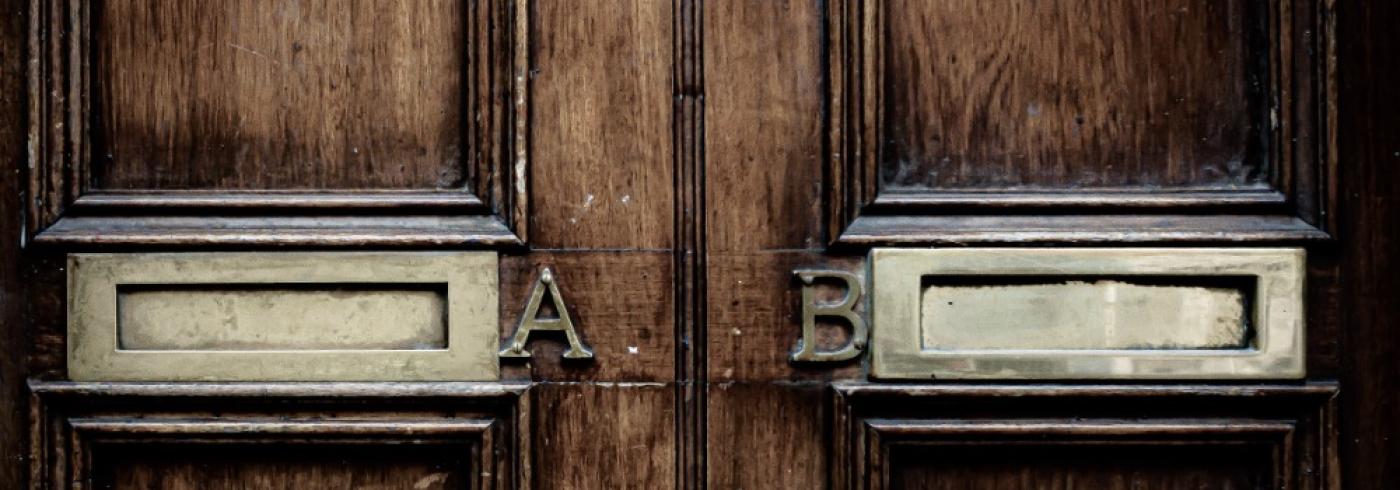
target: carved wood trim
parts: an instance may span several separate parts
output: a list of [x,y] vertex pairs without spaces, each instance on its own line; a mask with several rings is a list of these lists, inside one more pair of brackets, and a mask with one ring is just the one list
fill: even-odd
[[867,246],[891,246],[1036,243],[1042,244],[1140,243],[1203,244],[1242,244],[1329,240],[1330,236],[1296,217],[1273,215],[1111,215],[1066,214],[1051,216],[1007,215],[1003,216],[971,215],[924,216],[918,215],[866,215],[852,222],[840,239],[840,245]]
[[[459,189],[413,191],[376,190],[321,192],[275,191],[112,190],[94,189],[89,164],[94,150],[90,130],[96,95],[92,69],[92,18],[100,3],[75,0],[30,0],[27,72],[31,98],[28,109],[28,164],[25,169],[25,242],[65,247],[74,241],[112,245],[171,245],[172,240],[151,241],[152,234],[124,234],[120,228],[138,216],[233,214],[263,218],[259,226],[243,229],[237,234],[190,236],[178,245],[245,245],[234,238],[240,236],[256,242],[280,243],[281,229],[296,229],[296,222],[282,220],[289,215],[391,214],[397,217],[438,216],[490,218],[490,232],[468,233],[448,226],[435,234],[440,245],[495,246],[523,244],[528,235],[529,23],[529,0],[469,1],[464,21],[468,47],[464,73],[463,140],[467,148],[462,170],[469,184]],[[392,243],[400,232],[415,233],[412,229],[395,230],[390,219],[382,228],[344,231],[374,235],[379,241]],[[328,228],[296,233],[314,245],[342,246],[338,239],[316,240],[319,233],[334,235],[338,225],[327,223]],[[75,216],[88,219],[80,226],[64,226],[64,237],[50,236],[46,230]],[[117,215],[129,217],[125,223],[107,219]]]
[[[1336,108],[1334,22],[1331,2],[1320,0],[1297,3],[1280,0],[1247,0],[1265,31],[1252,50],[1264,49],[1267,62],[1250,69],[1267,81],[1266,107],[1257,107],[1252,116],[1267,131],[1260,155],[1268,160],[1269,188],[1089,189],[1082,191],[946,191],[884,190],[879,181],[882,108],[884,35],[887,17],[884,0],[838,0],[828,3],[826,28],[827,78],[826,224],[832,244],[864,247],[879,244],[924,244],[961,242],[966,235],[978,235],[977,242],[1004,243],[1021,241],[957,221],[906,221],[918,228],[888,228],[889,221],[873,218],[964,215],[1033,217],[1044,227],[1077,231],[1060,237],[1066,241],[1109,242],[1119,238],[1099,236],[1059,217],[1068,214],[1127,216],[1177,215],[1185,218],[1166,222],[1158,229],[1131,232],[1125,238],[1131,242],[1170,242],[1189,235],[1191,241],[1211,242],[1226,237],[1232,229],[1218,227],[1230,223],[1190,218],[1220,213],[1266,217],[1286,225],[1269,234],[1246,237],[1243,241],[1302,242],[1330,239],[1335,198],[1336,152],[1335,116]],[[871,235],[890,237],[887,241],[872,241]]]
[[470,466],[465,472],[481,488],[530,488],[529,441],[530,414],[528,384],[492,383],[87,383],[31,381],[30,487],[53,489],[94,487],[92,471],[102,449],[133,444],[167,444],[314,445],[337,444],[378,445],[428,445],[467,452]]
[[1257,445],[1270,454],[1273,465],[1273,488],[1340,488],[1336,434],[1336,386],[1333,382],[1295,385],[903,385],[833,384],[831,476],[832,488],[888,488],[890,484],[890,451],[902,445],[1092,445],[1131,444],[1144,446],[1242,444]]

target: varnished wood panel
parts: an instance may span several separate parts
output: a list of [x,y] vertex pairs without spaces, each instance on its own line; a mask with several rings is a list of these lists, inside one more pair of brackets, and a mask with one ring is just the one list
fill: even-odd
[[741,251],[819,248],[822,244],[822,117],[822,74],[813,68],[821,66],[820,2],[809,0],[760,1],[728,1],[709,4],[705,10],[705,79],[708,93],[705,118],[706,218],[708,251],[713,254]]
[[107,0],[93,4],[94,70],[89,76],[95,92],[93,184],[104,189],[342,189],[365,188],[416,189],[458,188],[466,184],[464,134],[466,3],[454,0],[396,1],[324,0],[270,4],[252,1],[139,2],[126,0]]
[[547,248],[668,248],[673,242],[674,170],[672,156],[672,2],[645,1],[603,2],[583,7],[569,0],[540,0],[534,3],[531,135],[531,210],[532,246]]
[[[1082,228],[1074,219],[1087,210],[1132,221],[1165,217],[1147,232],[1120,235],[1133,242],[1210,241],[1270,242],[1327,239],[1333,229],[1335,176],[1335,89],[1331,2],[1319,0],[1300,4],[1275,0],[1175,0],[1139,6],[1068,0],[998,3],[960,1],[925,4],[895,0],[870,2],[848,1],[827,2],[827,79],[826,214],[836,245],[869,246],[872,231],[908,245],[959,243],[970,231],[974,241],[998,241],[959,217],[929,215],[978,213],[1022,222],[1015,227]],[[1277,232],[1236,234],[1234,228],[1256,217],[1281,224]],[[1051,240],[1117,240],[1087,235],[1045,238]],[[914,221],[880,221],[881,214]],[[1225,212],[1236,219],[1217,220]]]
[[769,382],[716,382],[709,386],[706,440],[707,456],[707,482],[710,488],[760,489],[765,488],[824,488],[826,480],[826,406],[823,402],[827,394],[824,382],[793,383]]
[[890,454],[890,487],[913,489],[1036,489],[1087,488],[1111,490],[1148,488],[1169,490],[1212,489],[1251,489],[1272,487],[1272,453],[1263,445],[1154,447],[1114,445],[1093,447],[1055,446],[999,447],[938,446],[899,448]]
[[1248,1],[1176,0],[1135,4],[1078,0],[987,2],[973,0],[932,2],[889,0],[883,13],[888,26],[884,60],[884,134],[881,161],[882,181],[892,189],[910,187],[940,189],[1134,187],[1246,187],[1267,185],[1268,176],[1258,142],[1258,106],[1250,102],[1262,95],[1265,83],[1250,56],[1250,33],[1259,22]]
[[679,436],[676,431],[674,386],[658,383],[605,383],[565,384],[547,383],[533,387],[536,424],[532,430],[534,454],[534,489],[555,489],[676,488],[681,483],[674,458]]
[[34,488],[300,488],[336,488],[368,486],[383,488],[440,488],[444,485],[478,488],[529,488],[531,407],[528,384],[492,383],[71,383],[34,380],[30,382],[32,436],[30,481]]
[[[146,246],[224,247],[260,244],[323,246],[392,245],[402,238],[416,235],[419,245],[498,246],[519,244],[527,237],[528,185],[528,9],[514,0],[485,2],[381,3],[340,0],[282,4],[271,10],[246,2],[200,6],[116,2],[30,2],[28,12],[28,140],[26,240],[58,248]],[[165,179],[167,184],[137,183],[108,186],[118,154],[149,152],[164,163],[137,162],[113,178]],[[175,215],[209,217],[223,213],[240,215],[209,226],[222,232],[205,235],[197,226],[160,220]],[[122,129],[131,118],[168,134],[163,141]],[[296,59],[283,61],[246,48],[256,42],[291,51],[267,51]],[[248,140],[231,143],[200,139],[226,129]],[[215,121],[173,121],[186,116],[208,118],[211,111],[242,111]],[[406,23],[431,15],[430,32]],[[262,30],[239,23],[249,19],[276,26]],[[267,62],[245,67],[249,53],[260,55]],[[405,68],[392,63],[406,61],[440,64]],[[436,90],[452,100],[423,101]],[[295,132],[298,124],[312,126],[313,134]],[[156,221],[132,221],[131,214],[149,216]],[[188,46],[213,37],[235,38]],[[259,124],[270,118],[276,135]],[[452,213],[447,222],[423,221]],[[160,31],[164,36],[145,36],[141,29]],[[185,90],[171,97],[159,90]],[[114,65],[113,56],[132,58]]]
[[[826,486],[825,380],[860,376],[859,362],[830,366],[795,366],[787,360],[799,337],[800,296],[792,270],[799,267],[859,268],[858,261],[824,256],[824,192],[827,176],[823,171],[824,119],[823,2],[813,0],[753,1],[736,0],[704,3],[705,125],[705,288],[706,390],[702,437],[705,461],[702,481],[710,488],[822,488]],[[823,325],[823,346],[845,340],[846,326]]]
[[527,348],[533,354],[531,359],[502,359],[502,374],[509,379],[532,379],[542,381],[643,381],[664,382],[673,379],[675,370],[674,305],[671,284],[674,279],[672,256],[665,252],[576,251],[572,252],[538,252],[523,256],[505,256],[501,264],[501,333],[503,343],[513,335],[541,269],[548,266],[553,271],[562,296],[581,338],[594,352],[594,360],[563,360],[562,355],[568,346],[562,334],[539,333],[532,336]]
[[127,489],[245,489],[250,488],[294,490],[318,488],[359,488],[419,490],[468,488],[470,480],[469,467],[463,460],[471,454],[469,448],[429,448],[403,447],[370,449],[353,447],[274,448],[258,447],[135,447],[107,449],[108,454],[96,453],[93,458],[102,462],[95,470],[98,488]]
[[[1193,385],[893,385],[845,383],[833,386],[831,483],[838,488],[1055,488],[1053,483],[1071,480],[1091,488],[1119,488],[1130,483],[1155,488],[1180,488],[1203,484],[1211,488],[1340,488],[1337,448],[1337,386],[1333,383],[1227,386]],[[951,454],[932,461],[929,456]]]

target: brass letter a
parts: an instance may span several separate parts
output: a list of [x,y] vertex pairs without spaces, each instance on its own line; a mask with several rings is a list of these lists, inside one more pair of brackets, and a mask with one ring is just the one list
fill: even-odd
[[[529,300],[512,339],[507,347],[498,354],[505,358],[529,358],[532,354],[524,348],[533,331],[563,331],[571,348],[562,355],[567,359],[593,359],[593,352],[582,344],[556,284],[551,270],[547,267],[542,270],[534,286]],[[539,310],[547,287],[551,303],[559,318],[539,318]]]

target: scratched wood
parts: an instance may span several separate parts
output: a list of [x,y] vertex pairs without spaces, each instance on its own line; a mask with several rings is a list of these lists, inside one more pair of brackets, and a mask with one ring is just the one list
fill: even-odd
[[705,439],[709,454],[707,461],[707,482],[711,488],[771,488],[775,485],[785,488],[824,488],[827,476],[825,425],[829,413],[826,407],[826,386],[821,382],[790,383],[717,381],[711,383],[708,392],[708,425]]
[[535,472],[533,477],[536,489],[675,488],[682,483],[675,461],[675,451],[681,437],[676,433],[674,388],[663,384],[594,383],[588,384],[551,384],[535,386],[535,408],[539,423],[533,428]]
[[586,9],[569,0],[536,1],[535,54],[533,73],[532,159],[531,182],[533,193],[531,215],[533,246],[545,248],[669,248],[673,242],[673,210],[674,201],[671,120],[672,63],[672,3],[647,1],[599,3]]
[[317,0],[270,5],[258,1],[98,2],[94,21],[97,141],[102,143],[92,164],[97,187],[113,189],[351,189],[355,188],[424,189],[463,187],[463,64],[466,54],[464,3],[455,0],[401,1]]
[[[767,2],[732,1],[708,3],[705,10],[706,156],[706,334],[707,380],[704,438],[706,452],[704,481],[710,488],[821,488],[826,485],[825,436],[825,380],[859,377],[859,363],[831,366],[794,366],[787,359],[799,340],[799,294],[792,270],[803,266],[858,270],[859,258],[823,256],[823,150],[821,2],[796,0]],[[832,347],[847,339],[845,326],[827,325],[820,345]]]

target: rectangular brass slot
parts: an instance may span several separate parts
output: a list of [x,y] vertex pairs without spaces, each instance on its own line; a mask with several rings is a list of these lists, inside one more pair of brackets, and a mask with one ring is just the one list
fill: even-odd
[[1258,248],[1007,248],[873,249],[870,257],[871,377],[894,379],[1294,379],[1304,376],[1304,252],[1300,249]]
[[79,254],[69,255],[68,377],[81,381],[481,381],[498,379],[498,263],[494,252],[213,252],[209,253]]
[[[226,285],[117,285],[119,350],[268,351],[349,350],[439,350],[447,348],[447,291],[444,284],[234,284]],[[364,328],[364,326],[392,326],[397,328]]]
[[1023,349],[1098,350],[1245,349],[1253,347],[1252,315],[1251,308],[1256,280],[1245,276],[1189,277],[1118,276],[968,276],[928,276],[924,278],[920,324],[924,350],[1002,350]]

